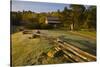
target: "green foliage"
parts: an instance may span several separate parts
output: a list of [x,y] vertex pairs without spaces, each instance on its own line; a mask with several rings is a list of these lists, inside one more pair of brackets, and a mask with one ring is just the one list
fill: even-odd
[[22,18],[22,16],[21,12],[11,12],[11,17],[10,15],[11,19],[11,25],[20,25],[20,22]]

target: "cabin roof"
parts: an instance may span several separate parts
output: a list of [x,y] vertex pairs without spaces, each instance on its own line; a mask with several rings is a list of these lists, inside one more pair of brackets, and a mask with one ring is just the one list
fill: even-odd
[[47,19],[48,23],[60,23],[60,21],[58,17],[48,16]]
[[47,20],[55,20],[55,21],[60,19],[57,17],[49,16],[48,15]]
[[48,21],[48,23],[60,23],[60,21]]

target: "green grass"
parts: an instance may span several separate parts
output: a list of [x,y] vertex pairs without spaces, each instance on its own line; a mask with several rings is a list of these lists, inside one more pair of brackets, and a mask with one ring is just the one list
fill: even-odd
[[79,33],[86,34],[87,35],[96,37],[96,31],[91,31],[93,32],[89,31],[78,31]]
[[[38,59],[43,52],[46,53],[51,50],[54,46],[54,45],[50,43],[52,41],[48,40],[45,40],[47,39],[40,37],[42,38],[38,38],[30,39],[28,38],[33,35],[29,34],[27,34],[23,35],[22,32],[19,32],[11,35],[12,37],[11,36],[12,40],[12,64],[15,66],[21,66],[28,65],[41,64],[37,62]],[[71,33],[67,31],[55,30],[41,30],[41,32],[45,33],[46,36],[55,37],[55,38],[58,37],[64,40],[65,41],[72,42],[70,43],[76,44],[73,46],[76,46],[91,53],[92,53],[89,47],[85,47],[88,45],[88,46],[92,46],[94,51],[95,48],[96,50],[96,42],[95,40],[91,41],[92,40],[81,36],[80,36],[72,34]],[[46,58],[48,59],[44,61],[44,64],[50,64],[59,63],[63,63],[63,60],[60,58]],[[87,32],[86,34],[84,33],[82,34],[88,35],[93,34],[94,36],[95,34],[96,33],[89,32],[89,34]]]
[[[21,31],[20,33],[15,33],[17,34],[12,35],[12,61],[14,66],[19,65],[26,65],[31,64],[35,62],[36,62],[37,59],[40,54],[45,51],[46,52],[47,52],[51,49],[49,48],[52,48],[52,45],[49,45],[49,42],[47,40],[38,38],[32,39],[27,38],[31,35],[22,35]],[[30,63],[27,61],[29,57],[30,59],[31,57]]]

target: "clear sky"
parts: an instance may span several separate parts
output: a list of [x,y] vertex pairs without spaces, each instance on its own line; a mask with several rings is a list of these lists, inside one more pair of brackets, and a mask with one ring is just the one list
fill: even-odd
[[57,11],[59,8],[59,10],[63,10],[65,6],[69,8],[70,5],[68,4],[64,4],[54,3],[50,3],[38,2],[24,1],[18,1],[14,0],[16,1],[12,0],[12,11],[24,11],[22,10],[28,11],[29,10],[35,12],[48,12]]

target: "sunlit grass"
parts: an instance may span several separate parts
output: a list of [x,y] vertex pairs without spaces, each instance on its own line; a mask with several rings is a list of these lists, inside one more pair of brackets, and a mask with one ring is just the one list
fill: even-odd
[[80,33],[88,35],[94,37],[96,37],[96,31],[91,31],[93,32],[89,31],[77,31]]
[[[29,39],[30,36],[32,36],[32,34],[24,34],[23,36],[22,32],[19,32],[11,35],[12,41],[12,63],[15,67],[16,66],[22,65],[20,66],[27,65],[38,64],[37,61],[41,53],[44,53],[42,52],[46,53],[52,49],[54,47],[53,44],[50,44],[50,40],[46,40],[46,39],[42,37],[38,38]],[[47,34],[44,36],[56,37],[54,38],[58,37],[57,38],[61,37],[61,38],[65,40],[63,41],[68,41],[76,45],[73,46],[76,46],[84,50],[88,51],[90,48],[89,48],[84,45],[88,45],[87,44],[91,46],[96,49],[96,43],[95,39],[94,41],[90,41],[92,40],[81,36],[80,36],[72,34],[71,33],[67,31],[55,30],[42,30],[40,31]],[[56,58],[52,59],[54,58],[48,58],[47,61],[45,61],[44,60],[45,64],[62,63],[63,61]],[[91,33],[93,32],[89,32],[85,34],[83,31],[83,34],[87,35],[91,34],[96,35],[95,32]]]
[[[35,62],[36,62],[37,59],[39,55],[43,52],[48,52],[49,49],[52,48],[52,45],[49,45],[49,42],[47,40],[38,38],[32,39],[27,38],[31,35],[24,35],[20,32],[21,33],[17,33],[13,35],[12,36],[12,59],[13,65],[26,65],[30,63],[28,63],[26,62],[28,57],[30,58],[34,58],[30,60],[32,60],[30,64],[31,64]],[[32,54],[29,56],[27,55]]]

